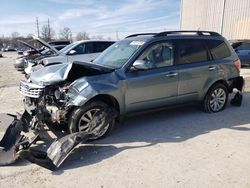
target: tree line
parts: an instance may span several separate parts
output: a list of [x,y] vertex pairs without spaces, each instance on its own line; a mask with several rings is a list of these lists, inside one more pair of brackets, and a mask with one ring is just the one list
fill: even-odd
[[[59,40],[67,40],[71,42],[76,41],[82,40],[97,39],[103,39],[103,36],[101,35],[93,36],[89,37],[91,36],[86,32],[85,31],[79,32],[73,37],[71,29],[69,27],[65,27],[60,30],[58,35],[57,37],[54,29],[53,29],[48,25],[43,25],[39,33],[39,37],[46,41],[46,42],[50,41]],[[17,48],[21,48],[24,46],[17,41],[20,40],[27,42],[32,45],[36,47],[39,47],[39,44],[32,40],[32,35],[34,34],[29,34],[26,36],[19,35],[21,34],[17,32],[13,32],[9,37],[0,36],[0,48],[10,47]],[[108,38],[108,40],[111,40],[111,38]]]

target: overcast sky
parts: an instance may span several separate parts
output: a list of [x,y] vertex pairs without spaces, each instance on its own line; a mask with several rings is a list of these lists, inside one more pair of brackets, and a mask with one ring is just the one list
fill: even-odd
[[103,35],[105,38],[110,37],[116,40],[116,31],[120,39],[129,34],[141,32],[156,32],[164,30],[168,30],[179,29],[180,5],[180,0],[35,0],[11,0],[7,1],[1,1],[0,22],[0,35],[10,36],[12,32],[19,32],[21,35],[36,34],[36,18],[38,16],[40,27],[46,23],[49,18],[51,26],[56,32],[57,35],[62,27],[69,27],[74,35],[78,32],[85,31],[91,35]]

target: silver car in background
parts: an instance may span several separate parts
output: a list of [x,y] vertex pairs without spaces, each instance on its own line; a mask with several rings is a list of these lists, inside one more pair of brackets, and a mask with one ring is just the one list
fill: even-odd
[[[33,37],[33,43],[36,42],[40,43],[41,47],[42,48],[37,48],[30,44],[24,41],[18,40],[22,45],[26,47],[26,51],[22,52],[22,51],[17,52],[20,53],[18,54],[22,53],[22,56],[18,57],[15,61],[15,62],[14,66],[17,70],[22,71],[28,66],[28,62],[32,63],[30,64],[35,64],[35,63],[43,58],[51,56],[58,55],[59,51],[70,43],[69,41],[54,41],[46,43],[39,38],[34,36]],[[59,44],[61,45],[56,45]]]
[[25,73],[28,74],[44,66],[61,63],[67,63],[77,61],[83,61],[88,62],[92,61],[103,51],[114,43],[115,43],[115,41],[95,40],[81,40],[83,41],[78,41],[71,44],[67,46],[59,51],[57,56],[49,57],[45,58],[40,61],[39,61],[37,66],[34,66],[34,64],[30,63],[25,70]]

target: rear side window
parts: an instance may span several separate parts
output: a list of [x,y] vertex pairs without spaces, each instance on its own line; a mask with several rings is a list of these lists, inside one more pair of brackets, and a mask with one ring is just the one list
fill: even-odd
[[111,45],[114,43],[111,42],[94,42],[94,53],[102,52],[103,51]]
[[89,42],[87,44],[86,42],[85,48],[85,52],[86,54],[93,53],[94,53],[93,43]]
[[178,45],[178,64],[186,64],[200,62],[207,61],[209,60],[208,53],[205,46],[203,42],[203,40],[189,39],[185,39],[183,40],[179,40],[177,41]]
[[85,54],[94,53],[93,50],[93,43],[89,42],[87,43],[82,43],[75,47],[73,50],[77,51],[76,52],[75,54]]
[[220,40],[206,40],[206,42],[214,60],[219,60],[230,56],[231,54],[231,53],[228,47],[224,41]]

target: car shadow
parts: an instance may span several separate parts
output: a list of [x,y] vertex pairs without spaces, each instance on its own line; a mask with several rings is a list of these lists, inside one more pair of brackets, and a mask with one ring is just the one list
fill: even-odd
[[217,113],[210,114],[202,112],[201,110],[193,106],[188,106],[171,109],[148,113],[137,115],[133,117],[127,118],[124,124],[120,125],[107,137],[103,139],[85,144],[80,145],[66,160],[57,171],[52,173],[55,175],[59,175],[65,170],[67,170],[98,163],[119,153],[126,150],[152,146],[161,143],[179,143],[204,134],[208,134],[213,131],[223,129],[231,129],[237,131],[250,131],[250,128],[243,125],[250,123],[250,108],[249,104],[250,94],[245,92],[242,107],[235,107],[228,104],[224,111]]

